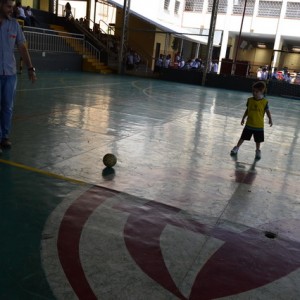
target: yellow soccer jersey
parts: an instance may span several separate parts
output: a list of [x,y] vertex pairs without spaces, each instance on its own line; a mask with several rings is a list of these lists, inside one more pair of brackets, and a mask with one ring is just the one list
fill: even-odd
[[257,100],[253,97],[249,98],[248,97],[247,105],[248,111],[248,115],[246,123],[246,127],[247,126],[254,128],[260,129],[264,128],[264,117],[265,111],[269,109],[268,106],[268,102],[269,101],[264,98]]

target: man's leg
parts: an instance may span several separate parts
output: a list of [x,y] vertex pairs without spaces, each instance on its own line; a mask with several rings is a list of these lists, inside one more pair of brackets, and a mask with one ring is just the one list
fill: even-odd
[[16,75],[11,75],[13,76],[3,76],[1,80],[1,110],[0,114],[1,128],[1,143],[3,147],[9,147],[10,145],[9,141],[8,140],[11,127],[13,110],[14,101],[16,90],[17,79]]

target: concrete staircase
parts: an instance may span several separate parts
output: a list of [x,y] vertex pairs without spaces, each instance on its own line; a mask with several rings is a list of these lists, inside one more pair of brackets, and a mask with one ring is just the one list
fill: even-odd
[[[82,71],[89,72],[99,73],[104,74],[109,74],[113,73],[113,70],[105,64],[99,61],[89,50],[84,47],[86,46],[81,45],[75,40],[70,39],[66,39],[66,43],[77,53],[81,55],[82,55],[83,60],[82,67]],[[63,27],[65,26],[51,24],[50,27],[53,30],[57,31],[60,36],[69,36],[65,33],[69,32]]]

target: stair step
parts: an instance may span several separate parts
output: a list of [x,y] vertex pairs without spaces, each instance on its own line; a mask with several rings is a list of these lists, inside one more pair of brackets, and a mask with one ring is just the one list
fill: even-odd
[[[82,66],[83,71],[100,73],[103,74],[109,74],[114,73],[112,69],[106,65],[100,62],[90,53],[81,45],[77,41],[70,39],[66,39],[66,42],[78,53],[83,56],[83,68]],[[68,32],[63,26],[59,25],[52,24],[51,23],[50,28],[54,30],[59,31],[58,35],[62,36],[67,35],[63,32]]]
[[49,27],[54,30],[59,31],[63,31],[67,32],[65,28],[64,27],[60,25],[50,24]]

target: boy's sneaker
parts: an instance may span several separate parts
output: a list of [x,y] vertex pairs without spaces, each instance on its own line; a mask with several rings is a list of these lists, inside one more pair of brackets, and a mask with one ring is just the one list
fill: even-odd
[[255,159],[261,159],[261,150],[256,150],[255,154],[256,152]]
[[239,148],[236,146],[231,150],[230,154],[232,155],[236,155],[238,152]]

